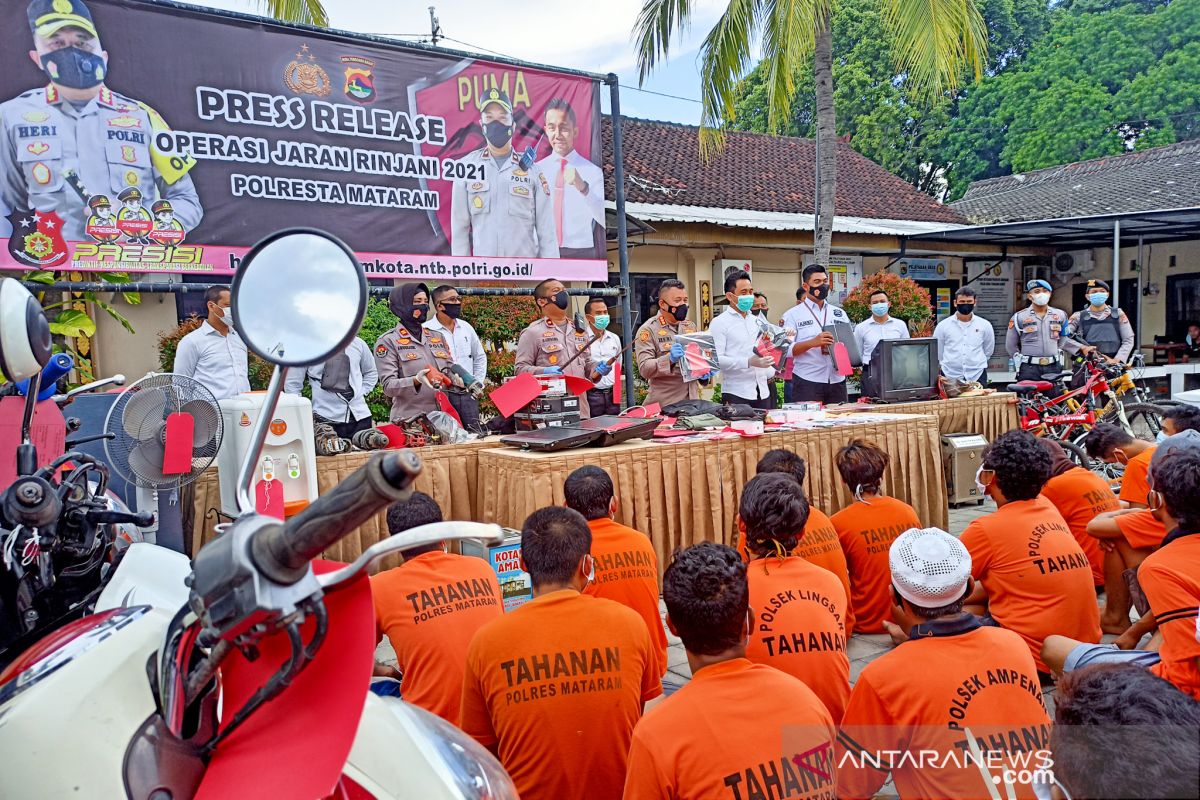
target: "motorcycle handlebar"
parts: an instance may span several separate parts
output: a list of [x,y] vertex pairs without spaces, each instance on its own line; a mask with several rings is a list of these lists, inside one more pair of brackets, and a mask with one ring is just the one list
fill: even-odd
[[411,494],[411,485],[422,469],[420,459],[410,451],[378,453],[355,472],[283,525],[274,525],[256,530],[250,545],[251,556],[257,568],[274,581],[289,585],[298,581],[306,574],[308,563],[391,502],[407,499]]
[[85,517],[89,522],[101,524],[132,524],[140,528],[150,527],[154,522],[154,514],[150,512],[125,512],[109,510],[90,510],[86,512]]

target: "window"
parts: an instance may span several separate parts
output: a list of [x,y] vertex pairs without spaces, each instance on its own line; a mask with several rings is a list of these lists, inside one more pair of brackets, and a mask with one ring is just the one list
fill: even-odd
[[1200,275],[1187,275],[1167,276],[1166,331],[1169,341],[1182,342],[1186,334],[1187,325],[1200,321]]

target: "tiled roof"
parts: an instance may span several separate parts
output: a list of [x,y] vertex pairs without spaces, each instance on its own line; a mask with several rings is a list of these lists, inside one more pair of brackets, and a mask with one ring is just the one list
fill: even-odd
[[[625,117],[622,126],[627,202],[807,214],[813,214],[815,146],[814,140],[740,132],[727,132],[724,151],[706,164],[701,161],[698,146],[699,127]],[[865,218],[961,223],[966,220],[957,212],[921,192],[852,149],[847,143],[837,144],[836,214]],[[614,196],[611,117],[605,116],[603,130],[607,198]]]
[[1200,206],[1200,140],[1192,140],[1138,152],[1099,158],[1013,175],[978,181],[970,186],[962,199],[951,205],[977,224],[984,224],[1126,213]]

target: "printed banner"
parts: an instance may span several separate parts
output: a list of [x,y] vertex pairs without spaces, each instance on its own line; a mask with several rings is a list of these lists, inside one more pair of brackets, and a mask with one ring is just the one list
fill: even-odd
[[1016,310],[1014,266],[1012,261],[981,260],[964,262],[964,267],[969,285],[977,291],[976,314],[985,319],[992,325],[996,340],[995,349],[989,363],[990,369],[1008,369],[1010,365],[1005,345],[1008,322]]
[[317,227],[339,236],[359,254],[369,277],[432,280],[606,280],[599,84],[584,78],[340,35],[314,33],[134,0],[17,0],[0,40],[0,252],[0,268],[231,274],[256,240],[285,227]]

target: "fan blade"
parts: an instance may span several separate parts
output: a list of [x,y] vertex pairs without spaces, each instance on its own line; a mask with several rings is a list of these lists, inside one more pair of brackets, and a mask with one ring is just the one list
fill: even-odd
[[140,481],[153,486],[159,486],[170,482],[174,479],[163,472],[163,461],[165,454],[165,447],[156,439],[141,442],[130,452],[128,461],[130,468]]
[[122,414],[122,426],[128,435],[136,440],[143,441],[155,437],[159,429],[164,423],[168,400],[167,394],[159,389],[148,389],[139,391],[128,399]]
[[181,411],[190,414],[195,421],[193,432],[193,449],[202,449],[212,441],[216,435],[219,425],[219,418],[217,409],[210,403],[204,400],[192,400],[182,406]]

